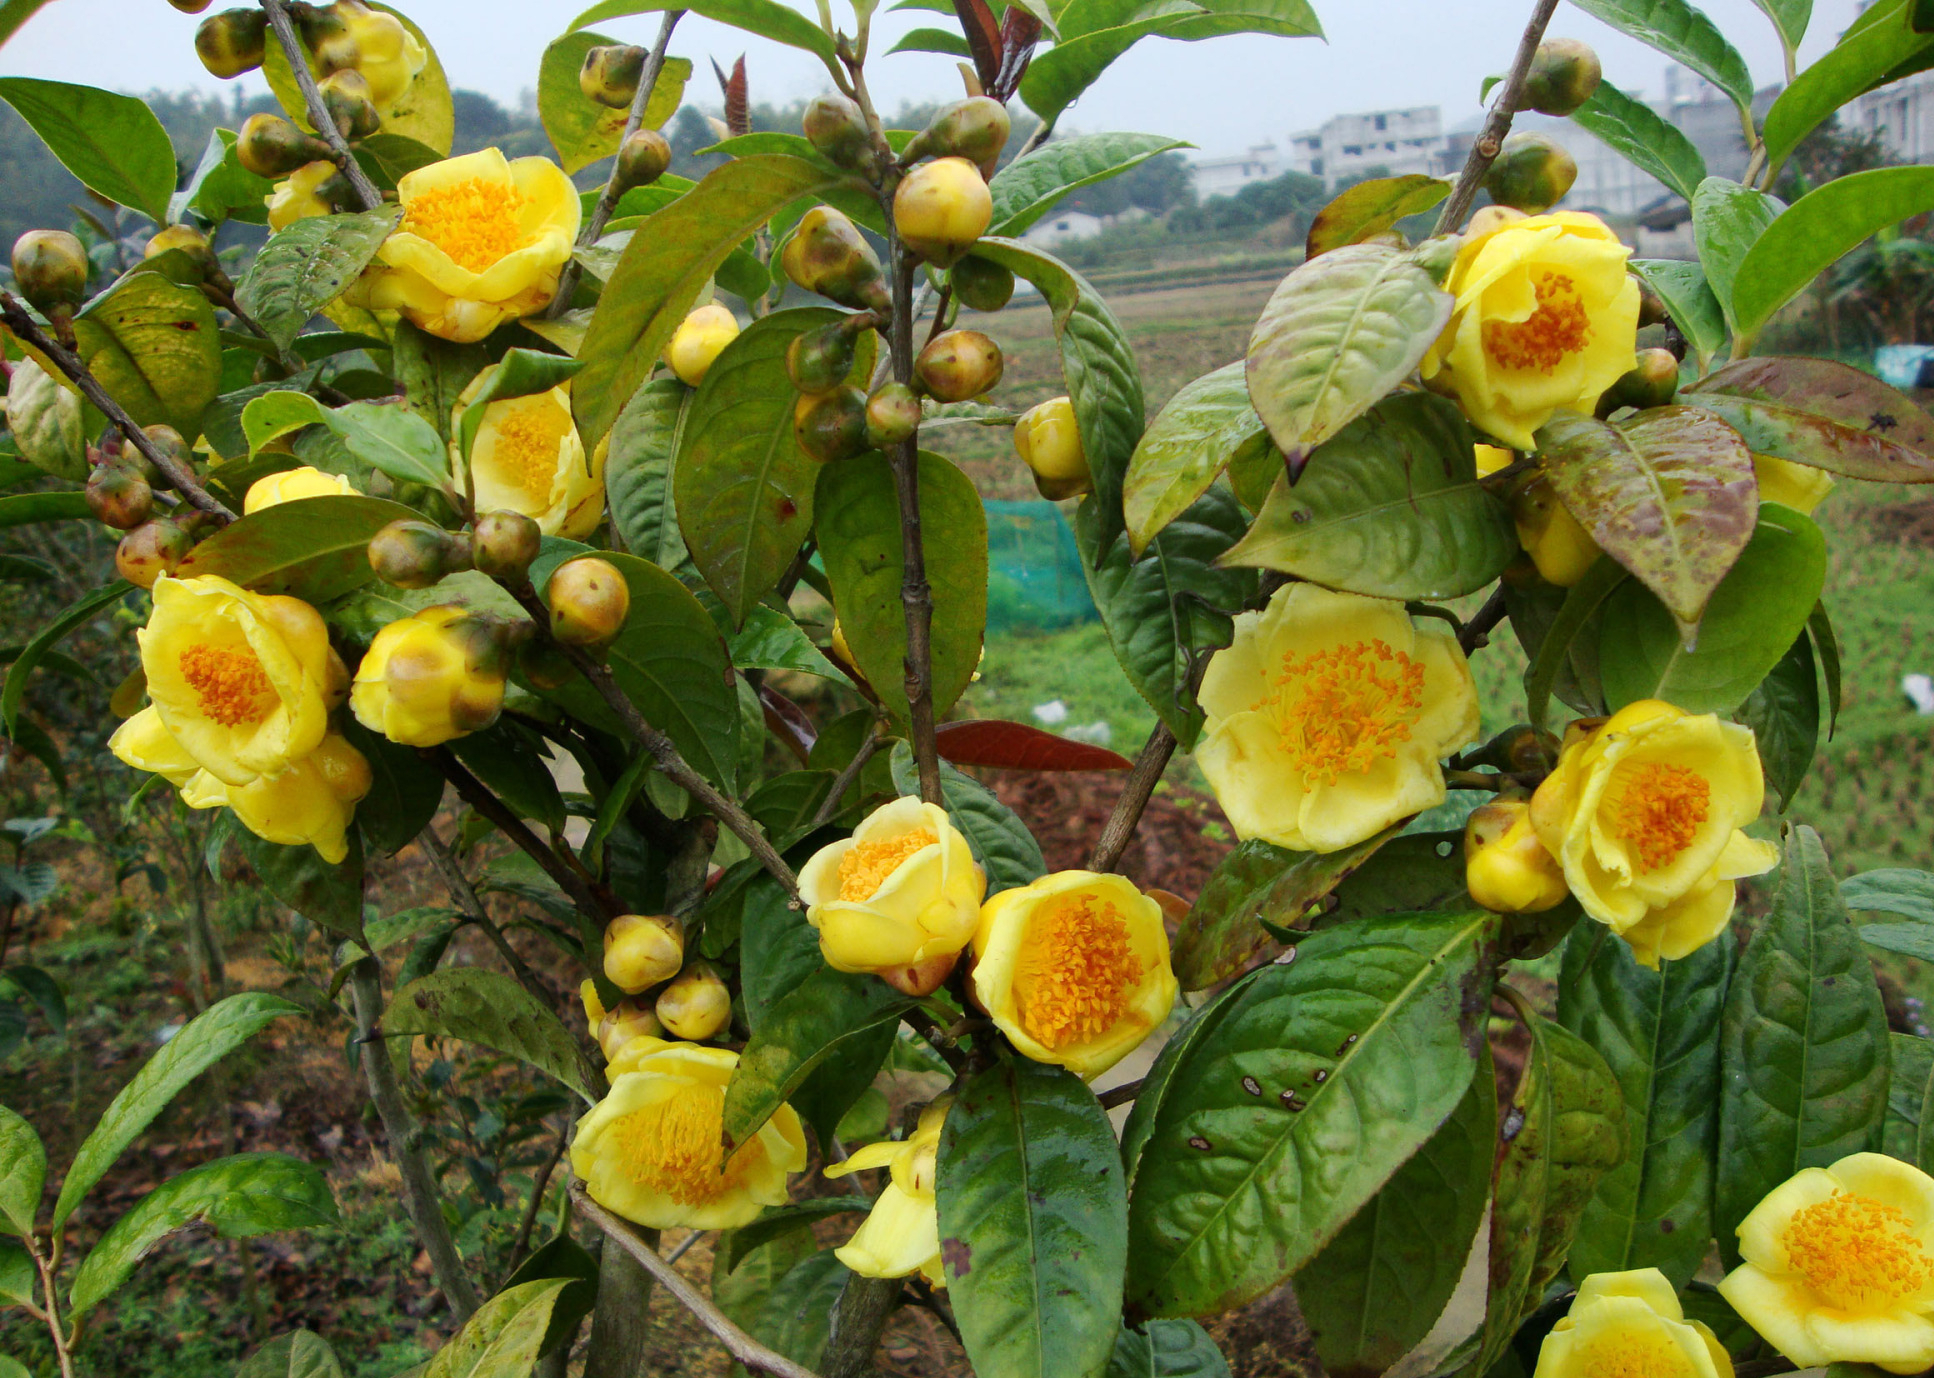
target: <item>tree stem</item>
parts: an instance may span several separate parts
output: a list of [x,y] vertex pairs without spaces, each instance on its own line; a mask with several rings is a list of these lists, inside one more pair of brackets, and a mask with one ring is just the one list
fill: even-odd
[[834,1307],[831,1329],[821,1365],[824,1378],[858,1378],[872,1371],[871,1360],[885,1326],[903,1293],[903,1278],[872,1278],[855,1273],[849,1276]]
[[332,149],[337,166],[341,169],[365,210],[374,210],[382,205],[382,195],[360,166],[348,144],[327,110],[284,0],[261,0],[261,4],[303,95],[308,118],[318,134]]
[[[919,507],[918,432],[888,451],[899,506],[903,540],[903,571],[901,595],[906,627],[904,685],[921,796],[927,803],[940,804],[942,797],[931,688],[933,599],[926,572],[922,520]],[[912,319],[912,285],[916,261],[900,247],[889,215],[888,230],[890,261],[894,264],[892,340],[893,370],[897,381],[910,384],[913,378]]]
[[1494,101],[1485,124],[1472,145],[1459,178],[1436,223],[1434,234],[1453,233],[1468,213],[1478,189],[1509,132],[1535,54],[1557,5],[1557,0],[1539,0],[1523,33],[1514,61]]
[[424,752],[457,791],[460,797],[535,861],[582,912],[604,924],[621,912],[614,902],[548,846],[444,746]]
[[1090,859],[1088,869],[1100,872],[1113,871],[1136,828],[1150,798],[1177,746],[1177,740],[1165,724],[1158,722],[1144,745]]

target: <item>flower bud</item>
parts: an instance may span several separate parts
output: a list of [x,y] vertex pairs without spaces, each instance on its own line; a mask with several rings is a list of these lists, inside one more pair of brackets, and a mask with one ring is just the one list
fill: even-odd
[[586,98],[612,109],[628,109],[636,96],[647,54],[645,48],[629,45],[607,45],[590,48],[585,55],[579,74],[580,89]]
[[920,398],[906,384],[891,382],[885,384],[868,399],[866,407],[867,438],[870,445],[882,449],[904,442],[915,434],[921,419]]
[[239,131],[235,147],[237,159],[247,171],[266,178],[283,177],[312,162],[331,160],[332,153],[328,145],[318,138],[305,132],[280,115],[264,112],[250,116]]
[[1518,724],[1504,730],[1479,747],[1465,752],[1460,759],[1465,766],[1489,766],[1505,773],[1539,775],[1547,774],[1557,761],[1561,747],[1560,739],[1553,733],[1523,724]]
[[1561,866],[1539,840],[1530,822],[1528,800],[1500,798],[1475,810],[1467,821],[1464,838],[1468,890],[1475,903],[1499,913],[1526,913],[1548,911],[1564,901],[1569,893]]
[[558,567],[548,586],[551,637],[561,644],[597,648],[608,644],[620,634],[628,618],[630,601],[629,588],[619,571],[607,561],[594,557],[578,557]]
[[636,994],[666,981],[678,973],[684,961],[684,930],[682,922],[674,917],[625,914],[614,919],[606,926],[603,937],[603,964],[606,977],[628,994]]
[[624,140],[617,154],[616,175],[619,191],[655,183],[669,169],[672,153],[668,141],[656,130],[639,128]]
[[506,685],[505,626],[495,619],[477,616],[458,606],[441,604],[397,620],[380,630],[358,667],[350,697],[351,710],[362,725],[404,746],[431,747],[491,726],[501,713]]
[[345,18],[336,6],[307,5],[296,8],[296,21],[303,40],[313,56],[315,68],[326,75],[355,68],[361,55],[355,39]]
[[713,1037],[728,1025],[731,1012],[731,998],[728,989],[709,963],[698,962],[691,965],[660,993],[656,1002],[656,1014],[666,1029],[682,1040],[701,1042]]
[[1602,419],[1622,408],[1630,407],[1642,410],[1670,405],[1675,397],[1679,379],[1679,360],[1669,351],[1661,347],[1639,351],[1635,367],[1617,379],[1600,398],[1596,410],[1597,416]]
[[1557,117],[1569,116],[1591,98],[1601,81],[1602,71],[1598,56],[1589,45],[1577,39],[1546,39],[1538,48],[1528,73],[1518,107]]
[[348,191],[347,181],[332,161],[319,160],[301,166],[287,178],[276,183],[266,201],[268,222],[272,232],[277,232],[300,219],[333,214],[339,209],[340,200]]
[[216,255],[208,235],[191,225],[177,224],[167,226],[149,240],[144,250],[144,258],[153,258],[169,252],[178,250],[185,254],[199,271],[201,281],[224,291],[233,286]]
[[1634,280],[1638,282],[1640,289],[1640,306],[1637,324],[1640,329],[1664,323],[1670,319],[1670,314],[1664,300],[1650,284],[1634,274]]
[[[194,469],[194,453],[178,431],[166,424],[153,424],[143,427],[143,432],[154,448],[180,468],[192,473]],[[142,455],[142,465],[148,467],[137,470],[144,474],[151,486],[160,487],[168,486],[159,471],[147,472],[153,466]],[[128,445],[126,452],[136,455],[141,454],[138,449]]]
[[162,575],[173,573],[194,546],[194,539],[185,527],[168,517],[150,521],[129,531],[116,547],[115,566],[121,577],[141,588],[151,588]]
[[1562,503],[1543,474],[1539,474],[1513,491],[1507,502],[1521,543],[1546,582],[1567,589],[1578,583],[1602,552],[1593,538]]
[[180,12],[188,15],[198,14],[206,9],[213,0],[170,0],[171,5]]
[[691,311],[677,328],[666,350],[666,360],[680,380],[693,387],[699,386],[714,361],[740,333],[737,319],[729,308],[716,302]]
[[1517,133],[1507,137],[1483,184],[1495,203],[1534,215],[1542,213],[1563,199],[1577,179],[1577,166],[1571,155],[1557,142],[1539,133]]
[[208,17],[198,26],[194,41],[197,54],[206,70],[219,79],[231,79],[260,67],[264,59],[267,21],[265,13],[258,8],[251,7],[226,10]]
[[148,522],[153,508],[153,493],[149,484],[130,469],[121,465],[104,463],[93,469],[86,486],[85,499],[93,515],[107,526],[124,531],[132,530]]
[[595,1034],[607,1061],[617,1058],[623,1047],[635,1037],[661,1038],[665,1030],[651,1007],[631,998],[626,998],[611,1010],[603,1014],[597,1024]]
[[1063,396],[1043,402],[1025,412],[1017,422],[1013,433],[1014,447],[1033,472],[1038,490],[1048,500],[1057,501],[1092,491],[1092,478],[1082,445],[1078,424],[1070,398]]
[[13,246],[11,265],[19,292],[50,320],[71,318],[72,308],[82,302],[91,265],[83,245],[72,233],[54,230],[29,230],[18,237]]
[[381,128],[381,116],[372,99],[369,81],[353,67],[346,67],[331,74],[319,83],[318,88],[331,119],[346,140],[366,139]]
[[878,156],[862,110],[856,102],[842,95],[824,93],[809,103],[803,116],[803,129],[807,138],[820,153],[841,168],[876,179],[879,169]]
[[469,551],[459,537],[427,521],[403,519],[386,525],[369,541],[368,560],[379,578],[396,587],[407,589],[430,588],[448,574],[470,567]]
[[931,340],[917,356],[914,367],[916,378],[927,393],[942,402],[964,402],[979,396],[995,387],[1002,377],[1004,362],[998,346],[986,335],[976,331],[958,329],[945,332]]
[[794,409],[794,431],[801,449],[811,458],[824,464],[863,452],[867,447],[866,393],[856,387],[847,385],[819,395],[803,395],[797,399]]
[[888,985],[910,997],[920,998],[932,993],[944,984],[958,962],[960,954],[956,951],[936,954],[912,965],[887,969],[875,973]]
[[1014,274],[1008,268],[984,258],[969,255],[957,261],[949,272],[949,282],[954,298],[967,307],[982,312],[1000,311],[1011,299],[1015,285]]
[[494,578],[522,580],[540,551],[542,532],[537,522],[523,514],[510,511],[497,511],[480,514],[476,519],[472,544],[472,556],[475,569]]
[[800,393],[811,396],[832,392],[844,383],[854,366],[857,340],[855,332],[842,320],[801,333],[788,344],[785,363],[789,380]]
[[927,157],[941,158],[960,157],[989,172],[1007,143],[1010,131],[1010,121],[1005,106],[988,96],[974,96],[944,107],[909,145],[902,155],[903,165]]
[[992,197],[977,167],[964,157],[945,157],[916,169],[901,182],[894,199],[894,222],[900,238],[908,248],[936,266],[946,268],[957,262],[988,229],[992,215]]
[[890,298],[879,259],[851,220],[838,210],[823,205],[813,207],[803,217],[781,256],[782,267],[789,279],[803,289],[855,309],[885,310]]

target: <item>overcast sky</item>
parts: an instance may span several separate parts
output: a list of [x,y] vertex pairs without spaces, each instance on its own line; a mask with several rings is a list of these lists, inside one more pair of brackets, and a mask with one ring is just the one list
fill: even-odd
[[[1147,38],[1114,66],[1062,120],[1062,129],[1141,131],[1188,139],[1209,153],[1225,153],[1318,124],[1331,114],[1402,105],[1439,104],[1448,128],[1477,117],[1480,80],[1506,66],[1531,0],[1315,0],[1328,40],[1236,36],[1189,44]],[[219,87],[194,57],[191,39],[198,18],[180,14],[162,0],[52,0],[0,52],[0,73],[41,76],[132,90]],[[568,24],[580,5],[527,0],[401,0],[400,6],[430,35],[455,85],[483,90],[509,105],[533,85],[542,47]],[[814,58],[720,25],[687,16],[677,32],[672,51],[696,59],[701,76],[687,93],[704,108],[718,107],[705,58],[726,64],[745,51],[755,100],[782,103],[816,94],[829,84]],[[1598,46],[1608,78],[1631,91],[1660,93],[1665,59],[1568,5],[1560,9],[1550,33],[1583,38]],[[877,103],[889,114],[901,101],[960,91],[952,58],[908,53],[868,63]],[[1761,85],[1781,78],[1780,55],[1769,21],[1749,0],[1706,0],[1705,9],[1744,55]],[[1854,15],[1854,0],[1816,0],[1813,31],[1802,51],[1803,62],[1824,50]],[[938,18],[916,11],[877,17],[875,52],[884,52],[901,33]],[[600,26],[615,37],[648,44],[659,17],[645,14]],[[251,93],[262,86],[254,75],[243,79]]]

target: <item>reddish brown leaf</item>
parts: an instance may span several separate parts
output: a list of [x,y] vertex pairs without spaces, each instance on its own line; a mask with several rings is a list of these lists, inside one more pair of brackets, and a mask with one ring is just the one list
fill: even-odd
[[1002,35],[1000,26],[985,0],[952,0],[983,87],[992,93],[1002,67]]
[[751,133],[748,86],[745,58],[742,54],[738,59],[730,76],[713,60],[714,70],[723,95],[725,111],[724,120],[731,135],[739,136]]
[[1019,5],[1015,3],[1008,8],[1002,24],[1000,71],[988,93],[1004,103],[1014,95],[1026,71],[1042,30],[1040,20]]
[[767,727],[803,764],[817,739],[816,730],[811,720],[797,704],[770,686],[761,684],[759,694]]
[[1132,762],[1112,750],[1062,737],[1025,724],[1000,720],[969,720],[944,723],[935,730],[939,754],[955,765],[1033,771],[1130,770]]

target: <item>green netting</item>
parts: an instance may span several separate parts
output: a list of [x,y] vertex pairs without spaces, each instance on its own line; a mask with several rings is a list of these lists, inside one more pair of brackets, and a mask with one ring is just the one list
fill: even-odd
[[991,501],[986,502],[989,553],[988,632],[1051,631],[1098,618],[1082,569],[1080,554],[1072,531],[1056,504],[1044,501]]

